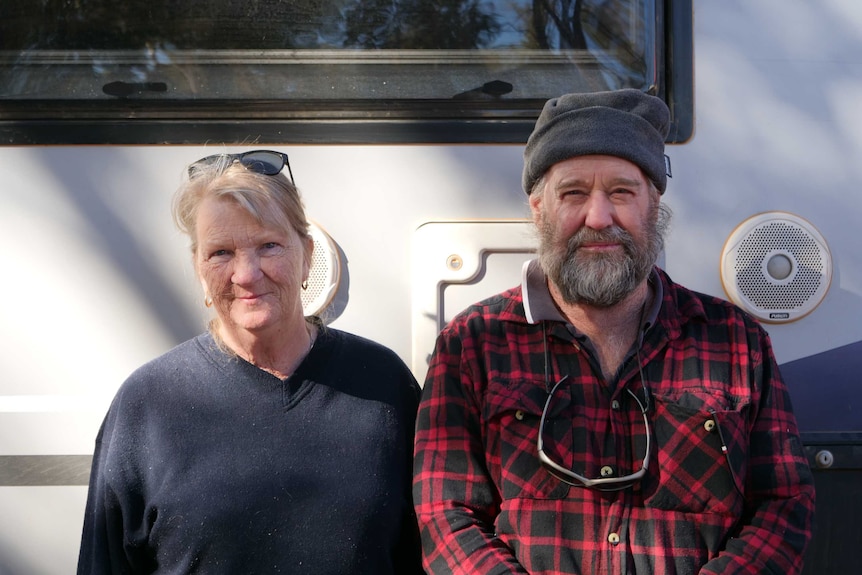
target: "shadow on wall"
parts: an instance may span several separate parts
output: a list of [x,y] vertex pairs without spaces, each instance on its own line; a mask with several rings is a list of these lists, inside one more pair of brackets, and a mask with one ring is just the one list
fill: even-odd
[[[183,341],[202,331],[201,321],[190,309],[169,279],[177,277],[184,270],[163,268],[151,257],[157,250],[155,244],[162,240],[143,220],[147,211],[155,211],[166,229],[171,229],[170,199],[181,178],[178,174],[173,189],[148,190],[151,176],[144,168],[148,163],[134,160],[132,155],[143,153],[139,150],[107,147],[98,150],[99,163],[92,161],[93,150],[62,147],[37,149],[33,152],[46,156],[40,163],[51,170],[57,182],[57,189],[63,189],[83,221],[89,222],[88,233],[93,237],[89,241],[93,248],[102,251],[101,257],[120,272],[137,293],[136,301],[144,305],[175,342]],[[141,229],[132,230],[126,220],[137,218],[136,209],[141,211]]]
[[4,546],[0,545],[0,575],[31,575],[31,573],[14,562],[14,552]]

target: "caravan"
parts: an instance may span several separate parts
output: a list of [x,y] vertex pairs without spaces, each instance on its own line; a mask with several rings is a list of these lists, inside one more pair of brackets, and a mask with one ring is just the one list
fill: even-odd
[[730,299],[764,323],[785,376],[817,484],[815,535],[804,572],[813,575],[853,572],[862,529],[859,522],[862,463],[862,253],[860,239],[862,151],[862,5],[854,0],[782,1],[637,0],[473,1],[186,2],[182,11],[160,0],[126,2],[119,11],[107,0],[66,3],[5,0],[0,31],[0,261],[3,310],[0,337],[0,574],[57,575],[74,571],[94,438],[115,390],[134,368],[205,329],[206,312],[186,241],[170,222],[170,201],[187,164],[208,154],[266,147],[286,152],[313,223],[315,267],[305,309],[341,329],[373,339],[395,350],[421,382],[437,330],[467,304],[518,283],[521,266],[536,246],[525,196],[520,188],[523,145],[544,100],[565,92],[635,87],[667,100],[674,123],[667,147],[673,174],[664,198],[675,214],[660,264],[674,280],[698,291]]

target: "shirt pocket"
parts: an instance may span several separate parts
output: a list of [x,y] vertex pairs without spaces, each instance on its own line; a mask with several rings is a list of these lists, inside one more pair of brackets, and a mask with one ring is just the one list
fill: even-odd
[[[566,496],[569,486],[551,475],[543,467],[539,460],[537,447],[540,421],[547,394],[544,381],[510,379],[493,381],[489,385],[485,404],[486,448],[491,470],[497,477],[497,481],[504,500],[511,499],[560,499]],[[494,473],[493,467],[497,467],[498,471]]]
[[[675,399],[659,396],[655,397],[654,433],[657,455],[652,464],[655,470],[644,479],[645,505],[652,508],[690,513],[709,513],[728,516],[737,516],[742,512],[747,465],[747,448],[749,436],[747,428],[748,405],[738,405],[733,409],[727,409],[725,400],[702,393],[686,393],[684,397]],[[690,399],[699,396],[695,402]]]

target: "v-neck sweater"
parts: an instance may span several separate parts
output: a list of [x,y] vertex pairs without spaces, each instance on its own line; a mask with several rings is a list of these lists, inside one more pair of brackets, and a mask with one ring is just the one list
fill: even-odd
[[412,442],[420,388],[407,367],[393,351],[371,341],[327,327],[292,376],[282,380],[241,359],[221,351],[210,334],[199,335],[136,370],[119,389],[97,437],[78,569],[79,573],[285,573],[386,575],[420,572],[416,528],[410,493]]

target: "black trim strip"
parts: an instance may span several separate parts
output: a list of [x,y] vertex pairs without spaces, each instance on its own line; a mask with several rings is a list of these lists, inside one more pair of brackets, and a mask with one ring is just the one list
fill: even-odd
[[502,120],[372,121],[330,120],[263,120],[236,118],[228,120],[204,120],[186,119],[164,120],[0,120],[0,145],[64,145],[69,144],[96,145],[201,144],[207,142],[227,145],[252,143],[256,145],[283,144],[402,144],[425,143],[476,144],[494,143],[524,144],[534,125],[535,119]]

